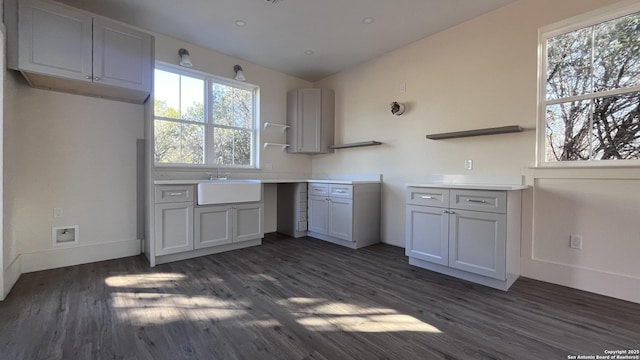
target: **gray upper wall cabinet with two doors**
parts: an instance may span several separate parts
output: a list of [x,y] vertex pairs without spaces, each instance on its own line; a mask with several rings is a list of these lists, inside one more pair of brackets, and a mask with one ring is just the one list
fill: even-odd
[[136,103],[144,103],[151,92],[153,61],[153,36],[110,20],[69,7],[39,0],[5,0],[5,19],[7,27],[7,68],[21,71],[29,83],[33,87]]

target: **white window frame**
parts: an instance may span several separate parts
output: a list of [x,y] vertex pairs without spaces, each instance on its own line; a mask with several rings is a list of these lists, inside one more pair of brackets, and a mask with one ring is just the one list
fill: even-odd
[[[180,119],[160,117],[155,115],[155,109],[153,114],[154,128],[156,119],[193,124],[204,125],[205,130],[204,141],[204,164],[170,163],[165,163],[155,162],[155,167],[190,168],[213,168],[236,169],[257,169],[259,162],[259,137],[260,133],[259,128],[259,86],[252,84],[218,76],[161,62],[156,62],[154,68],[160,70],[203,80],[204,82],[204,122],[188,121]],[[239,88],[253,92],[252,111],[251,147],[251,154],[250,165],[234,165],[222,164],[218,165],[215,161],[215,154],[213,133],[215,128],[228,128],[235,129],[236,127],[214,124],[211,117],[212,94],[211,89],[212,83]],[[154,152],[155,150],[155,136],[154,138]],[[236,128],[238,129],[247,130],[246,128]]]
[[[590,160],[545,162],[546,138],[546,109],[547,105],[575,100],[589,99],[594,98],[593,93],[550,100],[546,99],[547,50],[546,43],[549,38],[584,28],[631,14],[640,11],[640,3],[636,0],[629,0],[605,7],[580,15],[538,29],[538,83],[536,147],[536,167],[551,168],[583,168],[606,167],[640,167],[640,160]],[[629,92],[640,91],[640,86],[598,92],[598,97],[605,97]]]

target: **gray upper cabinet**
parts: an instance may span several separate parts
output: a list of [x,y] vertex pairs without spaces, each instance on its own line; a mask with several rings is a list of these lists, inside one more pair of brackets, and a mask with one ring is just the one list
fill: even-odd
[[287,134],[288,152],[293,153],[306,153],[310,154],[319,153],[330,153],[334,151],[330,147],[334,142],[334,90],[315,88],[303,88],[289,91],[287,95],[287,122],[290,128]]
[[150,94],[153,63],[153,36],[104,18],[96,17],[76,9],[39,0],[7,0],[6,5],[8,39],[7,64],[9,68],[21,71],[29,83],[35,87],[138,103],[143,103]]

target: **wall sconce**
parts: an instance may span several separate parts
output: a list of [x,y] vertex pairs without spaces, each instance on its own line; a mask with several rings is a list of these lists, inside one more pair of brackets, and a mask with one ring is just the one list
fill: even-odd
[[235,65],[234,68],[235,76],[235,80],[241,81],[245,81],[246,79],[245,75],[244,75],[242,67],[239,65]]
[[186,49],[182,48],[178,51],[180,58],[179,66],[187,67],[189,68],[193,66],[191,61],[189,52]]
[[391,105],[391,113],[394,115],[400,116],[401,115],[405,112],[405,105],[401,103],[397,102],[392,102]]

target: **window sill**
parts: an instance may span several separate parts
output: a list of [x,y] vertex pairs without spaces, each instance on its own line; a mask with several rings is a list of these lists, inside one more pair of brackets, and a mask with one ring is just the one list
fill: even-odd
[[183,164],[169,164],[155,163],[154,166],[156,169],[167,170],[183,171],[204,170],[210,170],[214,171],[219,170],[246,171],[250,171],[263,170],[257,167],[239,166],[228,166],[220,165],[222,166],[203,164],[193,164],[189,165]]
[[615,166],[611,165],[607,166],[565,166],[537,166],[525,168],[529,173],[528,177],[535,179],[573,179],[596,180],[618,180],[622,179],[633,180],[640,179],[640,166],[637,165],[633,166]]

